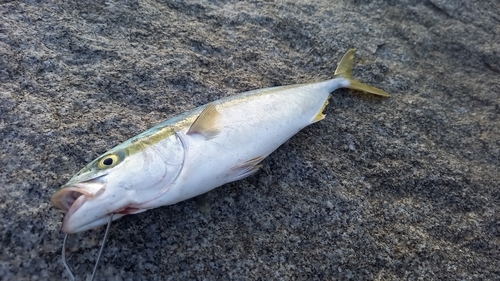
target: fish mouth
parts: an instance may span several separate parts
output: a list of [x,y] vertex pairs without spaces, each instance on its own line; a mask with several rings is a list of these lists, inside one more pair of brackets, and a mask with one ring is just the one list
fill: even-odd
[[104,178],[104,175],[81,182],[77,183],[71,183],[71,181],[65,185],[51,197],[51,202],[57,207],[61,209],[66,212],[68,212],[77,200],[82,196],[89,198],[96,197],[103,193],[106,189],[106,182]]
[[104,195],[105,188],[103,184],[100,187],[81,184],[77,184],[64,187],[54,194],[51,199],[52,203],[57,207],[67,212],[63,221],[62,228],[62,232],[69,234],[76,233],[95,228],[107,224],[111,215],[113,215],[113,221],[125,215],[139,213],[147,210],[138,207],[128,203],[120,200],[111,203],[105,199],[111,197]]
[[76,186],[69,186],[63,188],[54,194],[51,198],[52,204],[66,212],[68,212],[77,200],[82,196],[89,197],[93,197],[94,195],[84,188]]
[[100,185],[99,188],[90,188],[98,186],[92,186],[80,184],[63,187],[51,197],[52,204],[66,212],[62,227],[62,231],[67,234],[75,233],[103,224],[100,222],[110,218],[108,214],[97,217],[93,216],[92,222],[88,223],[85,223],[83,218],[77,214],[76,219],[74,215],[77,211],[81,209],[84,203],[102,193],[105,189],[103,185]]

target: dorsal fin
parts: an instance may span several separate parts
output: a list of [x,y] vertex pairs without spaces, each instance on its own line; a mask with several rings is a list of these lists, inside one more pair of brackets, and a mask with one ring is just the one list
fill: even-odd
[[195,134],[199,134],[203,135],[206,139],[210,139],[214,137],[220,133],[220,120],[221,116],[213,103],[209,103],[196,119],[193,123],[186,134],[190,135]]

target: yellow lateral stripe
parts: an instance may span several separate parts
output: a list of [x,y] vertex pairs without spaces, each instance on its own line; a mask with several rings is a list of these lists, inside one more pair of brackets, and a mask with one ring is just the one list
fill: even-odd
[[125,148],[127,152],[127,155],[131,155],[139,152],[148,147],[160,142],[161,141],[175,134],[175,132],[174,128],[169,126],[170,127],[165,127],[160,130],[157,132],[148,136],[141,138],[133,142],[128,146]]

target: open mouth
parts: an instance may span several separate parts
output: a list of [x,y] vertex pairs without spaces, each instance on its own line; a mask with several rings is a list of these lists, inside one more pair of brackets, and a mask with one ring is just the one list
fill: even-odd
[[87,190],[83,188],[75,186],[69,186],[62,189],[55,193],[51,198],[51,202],[57,207],[61,209],[66,212],[68,212],[74,204],[81,196],[91,197],[95,196]]
[[111,214],[115,220],[125,215],[138,213],[146,211],[147,209],[138,208],[138,205],[127,204],[128,199],[124,198],[120,201],[117,197],[115,201],[109,202],[110,196],[103,193],[105,189],[103,185],[90,185],[87,182],[85,185],[81,184],[70,185],[61,189],[52,196],[51,200],[54,205],[66,212],[62,227],[63,232],[68,234],[75,233],[105,225],[108,221]]
[[[78,212],[82,214],[75,214],[85,203],[103,193],[105,189],[103,183],[87,182],[85,184],[81,183],[72,185],[65,186],[58,191],[51,197],[51,201],[54,205],[67,213],[64,219],[62,228],[63,232],[68,234],[84,231],[80,229],[87,228],[87,225],[93,225],[97,226],[101,224],[101,220],[105,221],[110,216],[107,214],[102,214],[102,219],[100,215],[96,217],[99,212],[91,212],[98,210],[97,206],[88,213],[88,211]],[[90,217],[92,221],[87,221]]]
[[51,198],[51,202],[57,207],[67,212],[71,209],[75,202],[82,196],[89,198],[95,197],[103,193],[106,189],[106,184],[104,179],[102,178],[106,175],[102,175],[79,183],[68,184],[64,186],[54,194]]
[[[85,202],[87,198],[95,196],[86,190],[82,188],[75,186],[69,186],[71,187],[66,187],[60,190],[52,196],[51,200],[54,205],[59,208],[66,212],[72,213]],[[128,205],[119,210],[112,213],[117,214],[132,214],[137,213],[142,211],[143,209]],[[84,196],[84,199],[79,197]],[[77,203],[75,206],[75,201]],[[73,212],[68,212],[71,210]]]

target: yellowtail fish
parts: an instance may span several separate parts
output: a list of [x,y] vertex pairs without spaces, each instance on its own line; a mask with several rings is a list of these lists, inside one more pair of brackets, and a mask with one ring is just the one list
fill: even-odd
[[[344,55],[335,72],[333,79],[321,82],[275,87],[245,92],[198,107],[157,125],[113,148],[87,165],[52,196],[51,200],[54,205],[67,212],[62,225],[62,231],[67,234],[77,233],[103,225],[108,224],[108,230],[111,221],[129,214],[134,214],[162,206],[173,204],[205,193],[226,183],[242,179],[258,171],[261,161],[287,140],[303,128],[325,118],[323,111],[327,104],[331,92],[339,88],[348,88],[386,97],[391,96],[384,91],[362,83],[352,78],[352,71],[355,49],[351,49]],[[66,263],[65,254],[65,238],[63,245],[63,261],[70,274],[74,278]],[[97,267],[97,262],[92,277],[94,278]]]
[[335,72],[333,79],[321,82],[267,88],[245,92],[204,105],[167,120],[111,149],[86,166],[50,198],[53,204],[67,212],[62,225],[62,231],[68,234],[80,232],[107,224],[111,213],[114,220],[129,214],[134,214],[162,206],[173,204],[205,193],[226,183],[242,179],[258,171],[261,161],[287,140],[303,128],[326,117],[322,112],[327,104],[331,92],[339,88],[349,88],[387,97],[391,96],[384,91],[364,84],[352,78],[352,71],[355,49],[351,49],[344,55]]

